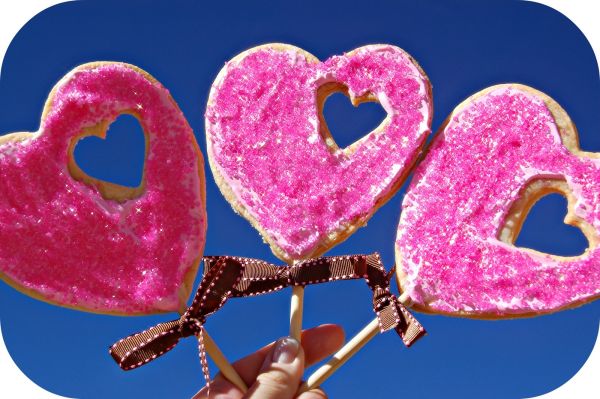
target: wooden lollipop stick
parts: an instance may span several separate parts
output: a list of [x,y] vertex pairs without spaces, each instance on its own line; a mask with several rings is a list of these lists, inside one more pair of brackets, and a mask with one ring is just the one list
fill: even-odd
[[328,378],[340,367],[356,353],[374,337],[379,333],[379,322],[377,318],[375,318],[337,352],[329,361],[314,372],[300,388],[298,394],[302,393],[319,386]]
[[300,286],[294,286],[292,292],[290,314],[290,330],[289,335],[293,338],[300,342],[302,329],[303,311],[304,287]]
[[224,376],[244,393],[248,392],[248,387],[231,364],[226,358],[215,342],[204,328],[203,333],[204,343],[206,351],[220,370]]
[[[379,327],[379,320],[375,318],[347,343],[325,364],[315,371],[299,389],[298,394],[302,393],[319,386],[327,379],[348,360],[363,347],[374,337],[380,332]],[[405,305],[410,303],[410,297],[404,293],[399,297],[399,301]]]

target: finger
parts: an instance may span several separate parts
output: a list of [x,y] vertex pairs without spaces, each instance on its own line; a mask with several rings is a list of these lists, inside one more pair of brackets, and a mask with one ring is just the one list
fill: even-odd
[[[326,324],[303,331],[301,338],[305,356],[305,368],[323,359],[336,352],[344,344],[344,331],[340,326],[331,324]],[[250,355],[235,362],[233,366],[238,373],[247,385],[251,385],[255,381],[261,366],[264,362],[265,358],[274,344],[269,344]]]
[[298,388],[304,369],[304,352],[300,343],[296,340],[290,337],[286,337],[277,341],[265,357],[263,364],[254,384],[250,388],[246,398],[249,399],[293,399]]
[[315,328],[304,331],[302,335],[302,343],[305,353],[305,367],[308,367],[318,362],[331,355],[341,348],[345,340],[345,335],[343,330],[340,326],[332,324],[326,324]]
[[326,399],[328,398],[325,392],[318,388],[308,391],[303,393],[296,398],[297,399]]

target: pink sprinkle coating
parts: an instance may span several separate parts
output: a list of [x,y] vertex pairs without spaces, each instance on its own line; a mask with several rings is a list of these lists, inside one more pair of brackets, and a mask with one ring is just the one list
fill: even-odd
[[[22,141],[0,143],[0,276],[18,288],[50,302],[95,312],[133,314],[178,310],[186,301],[181,288],[187,274],[194,271],[205,241],[206,215],[203,199],[204,177],[200,174],[203,164],[191,128],[166,89],[133,67],[116,63],[99,63],[79,67],[60,81],[50,99],[38,133]],[[144,172],[145,187],[141,196],[121,203],[103,198],[97,189],[74,179],[67,170],[69,145],[85,128],[112,121],[123,112],[135,113],[147,135],[147,153]]]
[[549,178],[564,179],[577,199],[574,209],[576,215],[600,233],[600,159],[579,157],[570,152],[562,142],[555,120],[543,100],[528,90],[509,85],[493,89],[454,113],[444,130],[435,140],[426,158],[418,167],[404,201],[397,239],[397,263],[400,269],[403,288],[417,306],[427,311],[474,316],[499,316],[550,312],[592,300],[600,294],[600,249],[593,246],[581,256],[563,258],[517,247],[499,240],[499,235],[511,206],[531,180]]
[[[224,193],[233,206],[258,227],[277,255],[286,260],[301,259],[322,253],[342,235],[363,224],[397,187],[414,161],[430,130],[431,102],[429,82],[407,54],[398,48],[386,45],[373,45],[360,48],[348,54],[333,57],[321,63],[300,49],[285,45],[268,45],[252,49],[226,64],[213,85],[206,114],[206,123],[209,160]],[[380,131],[375,130],[345,150],[328,146],[320,131],[317,90],[330,81],[346,85],[351,99],[370,94],[376,96],[388,115]]]

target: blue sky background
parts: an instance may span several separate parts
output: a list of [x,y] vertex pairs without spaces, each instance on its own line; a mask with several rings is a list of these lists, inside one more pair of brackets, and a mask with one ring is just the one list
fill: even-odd
[[[390,43],[404,48],[420,62],[434,86],[434,131],[458,103],[474,92],[495,83],[522,82],[548,93],[565,108],[577,125],[583,150],[600,151],[599,119],[600,89],[596,60],[586,38],[567,18],[544,6],[527,2],[499,1],[348,1],[253,3],[173,1],[82,1],[55,6],[32,19],[16,36],[6,54],[0,78],[0,132],[36,131],[45,99],[54,84],[74,66],[90,61],[107,60],[130,62],[150,72],[169,89],[195,131],[201,149],[205,153],[203,115],[210,85],[225,61],[249,47],[268,42],[286,42],[303,48],[322,59],[369,43]],[[440,316],[417,315],[430,334],[408,351],[393,333],[379,336],[323,385],[332,398],[445,397],[476,398],[516,398],[534,396],[552,390],[572,377],[586,360],[597,336],[600,301],[575,309],[537,318],[497,321],[470,320]],[[147,317],[118,317],[89,314],[56,307],[31,299],[0,282],[0,314],[5,342],[17,365],[38,384],[60,395],[82,398],[183,398],[191,396],[203,383],[194,339],[184,340],[173,352],[135,371],[122,372],[107,354],[107,347],[121,337],[176,316],[171,314]],[[290,290],[268,296],[230,301],[206,326],[230,359],[235,359],[287,333]],[[76,160],[90,175],[123,184],[136,186],[142,173],[143,139],[135,120],[122,116],[111,127],[107,142],[93,138],[83,140],[76,150]],[[341,323],[351,336],[372,318],[369,292],[363,282],[342,282],[307,288],[305,302],[305,327],[327,322]],[[235,214],[219,192],[207,167],[208,236],[205,253],[248,256],[277,261],[249,223]],[[567,202],[558,194],[545,197],[533,210],[516,244],[562,255],[573,255],[583,252],[587,242],[578,230],[562,224]],[[370,223],[328,254],[380,252],[388,268],[393,264],[393,248],[403,189],[368,222]],[[378,104],[365,104],[356,109],[340,94],[327,101],[324,112],[335,140],[345,147],[385,117]]]

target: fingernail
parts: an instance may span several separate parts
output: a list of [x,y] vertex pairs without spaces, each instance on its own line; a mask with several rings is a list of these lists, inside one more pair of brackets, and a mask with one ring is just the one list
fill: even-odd
[[285,337],[280,339],[276,342],[274,350],[272,359],[274,363],[291,364],[297,356],[300,348],[300,343],[296,340],[290,337]]

